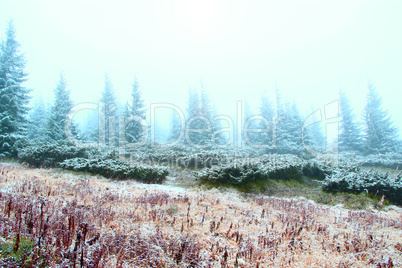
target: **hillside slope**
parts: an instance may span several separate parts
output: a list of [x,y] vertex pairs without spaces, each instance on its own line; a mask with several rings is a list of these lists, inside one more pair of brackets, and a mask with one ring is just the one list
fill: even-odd
[[302,199],[285,199],[260,196],[243,197],[235,192],[221,192],[213,190],[188,189],[145,185],[132,181],[114,181],[94,176],[49,169],[29,169],[19,165],[2,163],[0,167],[0,267],[18,267],[24,264],[29,267],[231,267],[402,267],[402,211],[397,208],[380,211],[352,211],[337,207],[322,206]]

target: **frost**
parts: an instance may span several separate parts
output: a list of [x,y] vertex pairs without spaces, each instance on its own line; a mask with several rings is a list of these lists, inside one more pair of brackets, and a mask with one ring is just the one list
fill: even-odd
[[374,196],[382,196],[382,195],[396,204],[401,205],[402,203],[402,171],[396,177],[390,177],[388,173],[383,173],[371,170],[369,171],[362,171],[352,172],[338,171],[327,177],[322,183],[323,190],[338,192],[347,192],[360,193],[365,192],[369,195]]

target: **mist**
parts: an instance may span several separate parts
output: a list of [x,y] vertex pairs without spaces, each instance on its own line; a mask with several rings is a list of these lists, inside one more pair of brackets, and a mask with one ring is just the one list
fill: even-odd
[[104,1],[76,0],[1,0],[0,8],[0,214],[3,219],[0,225],[0,267],[41,266],[96,267],[311,267],[313,262],[317,267],[402,267],[402,171],[401,107],[402,39],[402,2],[398,0],[323,1],[319,0],[194,0]]
[[323,3],[319,1],[248,2],[244,1],[205,1],[190,4],[185,1],[135,1],[97,2],[59,1],[55,2],[39,1],[2,1],[0,29],[3,33],[8,21],[12,17],[17,30],[17,36],[26,58],[29,77],[25,85],[33,90],[32,95],[51,103],[59,72],[64,71],[73,102],[98,102],[104,86],[103,79],[105,72],[110,76],[118,99],[123,101],[129,97],[131,84],[135,75],[140,82],[144,100],[148,105],[161,102],[170,103],[186,109],[188,87],[200,87],[200,79],[208,91],[220,114],[235,115],[236,101],[247,100],[257,111],[263,91],[273,95],[275,88],[279,88],[283,96],[291,102],[295,101],[305,114],[313,108],[320,108],[338,99],[338,92],[341,88],[346,92],[358,116],[362,114],[369,81],[373,83],[382,97],[384,106],[398,126],[402,126],[402,120],[398,101],[401,90],[400,78],[402,55],[400,51],[402,38],[395,33],[400,32],[402,23],[400,18],[401,4],[395,0],[382,3],[375,1],[338,1],[334,3]]

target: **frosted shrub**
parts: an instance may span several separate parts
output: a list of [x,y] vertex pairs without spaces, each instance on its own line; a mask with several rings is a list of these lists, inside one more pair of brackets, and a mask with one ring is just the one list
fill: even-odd
[[338,172],[340,170],[347,172],[357,171],[360,167],[363,164],[352,155],[340,154],[338,155],[324,155],[310,160],[304,165],[303,170],[303,175],[313,178],[320,179],[324,180],[327,176],[331,176],[334,172]]
[[235,185],[241,185],[253,182],[272,179],[289,180],[296,180],[301,178],[301,169],[304,162],[299,158],[295,156],[285,156],[272,155],[267,157],[259,159],[255,159],[236,161],[220,166],[215,166],[211,168],[206,168],[200,171],[198,177],[200,180],[211,183]]
[[154,164],[160,164],[164,163],[173,166],[178,166],[184,168],[198,168],[211,167],[215,165],[219,165],[223,163],[227,163],[229,152],[216,150],[210,151],[201,151],[190,147],[178,146],[172,147],[142,147],[138,149],[127,151],[127,157],[136,162],[146,163],[151,165]]
[[86,157],[86,149],[83,147],[74,146],[72,143],[66,142],[40,142],[38,143],[32,144],[20,150],[18,154],[19,159],[31,166],[36,167],[54,167],[58,166],[58,164],[66,159],[77,157]]
[[109,148],[92,145],[82,144],[78,144],[67,141],[55,141],[51,142],[41,142],[33,143],[20,150],[18,155],[19,159],[31,166],[36,167],[58,167],[60,163],[65,160],[74,158],[103,159],[116,159],[118,156],[115,150],[109,149]]
[[402,167],[402,154],[398,153],[387,153],[385,154],[379,154],[369,155],[362,157],[360,157],[360,161],[366,166],[382,166],[391,168],[395,168]]
[[370,171],[351,172],[339,171],[326,178],[322,183],[322,188],[327,191],[334,192],[345,192],[360,193],[365,192],[369,195],[374,196],[385,196],[385,198],[398,205],[402,205],[402,172],[393,178],[389,176],[389,173],[383,173],[370,170]]
[[150,183],[159,183],[163,182],[168,174],[168,171],[166,167],[154,166],[148,166],[150,165],[132,163],[125,161],[114,159],[107,159],[105,160],[99,159],[74,158],[66,160],[60,164],[61,167],[70,170],[79,171],[83,171],[95,174],[98,174],[108,178],[127,179],[135,179],[143,182]]
[[70,170],[83,171],[101,175],[108,178],[129,179],[134,179],[149,183],[159,183],[163,181],[168,174],[167,168],[123,161],[119,160],[117,152],[115,150],[104,147],[84,144],[78,144],[62,141],[64,142],[45,142],[37,144],[31,144],[20,151],[19,158],[24,162],[34,167],[61,167]]

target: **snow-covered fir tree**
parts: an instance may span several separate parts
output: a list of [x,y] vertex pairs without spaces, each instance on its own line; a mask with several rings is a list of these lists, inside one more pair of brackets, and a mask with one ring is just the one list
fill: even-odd
[[144,101],[141,94],[139,81],[135,77],[132,85],[132,89],[130,101],[126,105],[124,114],[127,121],[125,127],[126,140],[130,143],[137,143],[142,141],[147,132],[147,130],[142,124],[141,120],[145,120],[146,116],[146,111]]
[[[244,111],[243,122],[237,122],[242,124],[242,137],[237,137],[237,139],[241,138],[245,145],[252,146],[260,144],[260,138],[257,133],[253,132],[254,131],[248,132],[249,129],[258,129],[260,124],[255,111],[253,109],[250,104],[246,99],[244,102]],[[239,127],[238,125],[237,128]]]
[[349,100],[346,96],[345,92],[341,89],[339,93],[340,101],[340,115],[341,119],[340,132],[338,139],[339,144],[338,149],[342,152],[350,151],[357,152],[361,151],[362,147],[361,148],[362,142],[359,126],[355,121],[355,116]]
[[100,102],[100,106],[101,106],[100,110],[99,121],[99,131],[98,135],[99,135],[98,141],[102,144],[104,144],[112,146],[116,145],[117,141],[118,135],[117,136],[118,130],[116,121],[117,111],[117,105],[113,87],[112,83],[108,75],[105,73],[104,86],[104,90],[101,97]]
[[282,102],[282,98],[278,87],[276,85],[275,92],[275,114],[272,127],[273,127],[273,136],[272,138],[273,148],[275,152],[280,152],[280,148],[278,147],[282,146],[283,141],[286,134],[285,124],[282,122],[287,118],[286,115],[284,105]]
[[70,92],[67,88],[67,83],[62,72],[61,72],[58,84],[54,91],[54,101],[50,111],[48,122],[47,124],[48,130],[47,134],[50,139],[55,140],[64,140],[68,138],[68,131],[73,131],[67,128],[73,125],[68,125],[70,120],[68,116],[74,104],[70,97]]
[[260,126],[260,128],[265,129],[265,131],[261,133],[261,144],[265,145],[269,147],[272,147],[272,140],[273,130],[272,123],[274,119],[275,112],[272,103],[269,98],[266,92],[262,95],[261,100],[260,113],[261,115],[264,119],[259,122]]
[[[326,143],[326,138],[324,134],[322,122],[321,121],[322,119],[320,115],[320,110],[316,110],[312,107],[310,113],[306,118],[303,123],[303,140],[305,145],[309,147],[309,150],[313,150],[317,152],[323,153],[325,151]],[[309,153],[314,153],[313,151]]]
[[87,116],[84,120],[81,128],[82,136],[83,140],[87,142],[98,142],[99,140],[99,112],[96,110],[91,110],[87,112]]
[[295,103],[291,104],[287,103],[284,107],[285,116],[281,115],[278,121],[277,125],[276,142],[276,146],[277,152],[281,153],[285,153],[300,154],[304,149],[303,138],[308,140],[308,137],[302,135],[303,121],[301,117],[297,107]]
[[215,144],[220,144],[224,138],[224,137],[218,134],[216,137],[212,134],[220,128],[219,123],[214,120],[215,111],[208,94],[206,90],[202,86],[200,91],[195,88],[189,88],[189,95],[187,111],[187,121],[186,125],[188,132],[188,137],[185,137],[186,143],[192,146],[199,147],[207,147],[211,146]]
[[[180,117],[177,113],[176,111],[171,111],[170,117],[170,121],[169,123],[170,127],[168,139],[168,143],[170,141],[176,141],[180,138],[180,134],[182,130],[182,127],[184,127],[184,122],[181,122],[181,118]],[[182,139],[178,141],[178,143],[182,143],[183,141]]]
[[[185,143],[189,145],[202,146],[206,145],[206,143],[210,138],[210,134],[205,131],[201,132],[201,128],[203,130],[207,129],[207,125],[203,119],[202,113],[199,93],[197,89],[193,87],[189,87],[189,93],[187,111],[187,118],[186,127],[188,131],[188,137],[185,137]],[[199,129],[200,132],[196,132]],[[196,131],[190,131],[195,129]]]
[[43,99],[38,99],[40,100],[37,100],[33,108],[30,112],[28,117],[29,119],[27,136],[29,140],[46,140],[47,134],[48,128],[47,130],[47,125],[49,118],[49,113],[47,105],[44,103]]
[[204,87],[204,86],[201,80],[200,104],[201,108],[201,114],[206,117],[211,124],[211,134],[209,135],[205,135],[206,140],[208,136],[209,140],[208,142],[212,145],[225,145],[227,142],[227,133],[225,133],[218,130],[222,130],[221,121],[217,120],[215,120],[215,116],[217,115],[217,111],[210,98],[208,92]]
[[6,39],[1,42],[0,53],[0,156],[4,156],[11,155],[15,156],[17,152],[14,146],[16,142],[25,138],[27,133],[27,114],[29,110],[28,105],[30,97],[29,96],[29,90],[22,86],[22,84],[26,79],[27,75],[24,70],[25,66],[25,61],[23,55],[19,52],[20,45],[16,40],[15,30],[12,21],[10,21],[6,32]]
[[244,131],[244,139],[246,144],[254,148],[259,147],[272,147],[272,124],[275,112],[272,104],[266,92],[264,92],[261,98],[258,114],[252,114],[251,108],[246,102],[245,113],[245,123],[243,131]]
[[374,86],[370,83],[368,87],[369,91],[367,98],[367,102],[364,110],[363,115],[365,126],[365,133],[363,141],[364,143],[364,149],[367,154],[376,154],[381,153],[394,152],[397,150],[398,140],[398,130],[393,124],[387,111],[382,108],[382,100],[376,90]]

